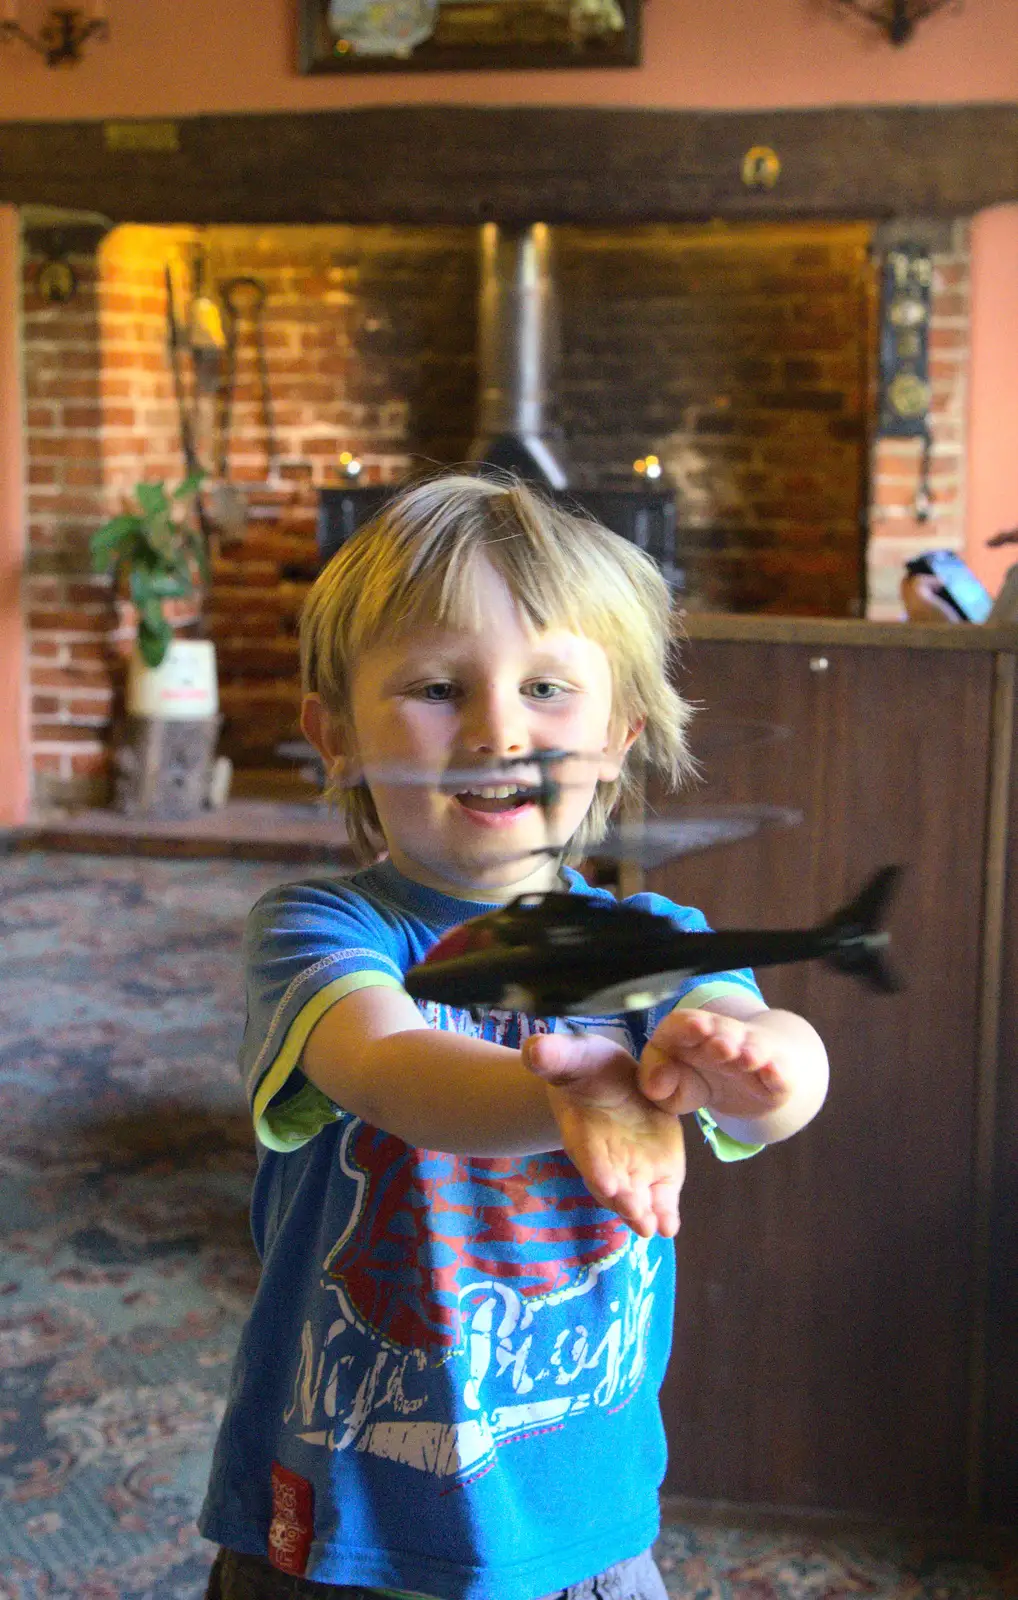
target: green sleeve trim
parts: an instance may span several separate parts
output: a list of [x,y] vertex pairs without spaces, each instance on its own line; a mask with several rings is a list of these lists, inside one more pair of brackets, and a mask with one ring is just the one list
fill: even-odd
[[716,980],[699,985],[687,993],[677,1002],[676,1009],[698,1009],[704,1007],[712,1000],[733,994],[738,994],[751,999],[755,997],[755,991],[743,984],[735,983],[728,980]]
[[730,1163],[750,1158],[766,1147],[761,1144],[749,1145],[736,1140],[719,1127],[713,1117],[704,1107],[694,1114],[706,1141],[721,1162]]
[[267,1108],[258,1131],[261,1142],[280,1152],[292,1151],[307,1143],[326,1125],[336,1120],[338,1109],[328,1097],[311,1082],[306,1082],[298,1092],[280,1104]]
[[336,1108],[324,1093],[308,1082],[287,1101],[275,1106],[271,1104],[297,1067],[308,1037],[325,1012],[347,995],[367,987],[380,986],[400,989],[403,985],[394,977],[377,969],[345,974],[318,990],[293,1020],[274,1059],[255,1093],[252,1110],[257,1139],[268,1149],[285,1154],[306,1143],[324,1126],[336,1118]]

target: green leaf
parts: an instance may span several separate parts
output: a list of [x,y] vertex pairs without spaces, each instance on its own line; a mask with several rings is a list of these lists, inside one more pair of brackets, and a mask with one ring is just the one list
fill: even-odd
[[156,482],[139,482],[135,487],[135,495],[144,517],[150,520],[168,516],[170,507],[165,490],[164,484],[161,480]]
[[192,588],[189,577],[186,573],[182,576],[173,572],[154,574],[150,582],[151,593],[161,598],[185,598],[191,594]]
[[196,495],[205,479],[206,473],[202,470],[196,470],[187,476],[173,492],[173,499],[184,499]]
[[94,571],[108,570],[115,560],[124,558],[128,544],[144,535],[141,519],[134,515],[124,514],[112,519],[100,527],[89,540]]
[[169,598],[184,598],[192,594],[192,586],[188,577],[162,567],[154,568],[135,567],[130,574],[131,597],[140,612],[152,604],[161,604],[162,600]]
[[94,571],[104,571],[114,567],[128,575],[130,595],[139,613],[138,640],[143,657],[152,666],[162,660],[174,631],[163,614],[162,601],[172,598],[185,598],[198,593],[209,578],[208,554],[203,539],[188,524],[186,517],[174,521],[173,504],[197,494],[205,473],[199,472],[188,475],[169,497],[163,481],[143,481],[136,484],[133,492],[140,511],[111,518],[89,539]]
[[173,629],[163,616],[160,608],[157,613],[147,612],[140,620],[138,632],[138,646],[143,659],[149,667],[156,668],[163,663],[173,637]]

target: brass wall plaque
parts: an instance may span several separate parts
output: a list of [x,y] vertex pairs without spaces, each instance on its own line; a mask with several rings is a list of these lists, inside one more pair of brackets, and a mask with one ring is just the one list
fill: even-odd
[[123,122],[105,122],[102,126],[106,150],[133,153],[177,153],[180,148],[178,123],[171,121],[127,121]]

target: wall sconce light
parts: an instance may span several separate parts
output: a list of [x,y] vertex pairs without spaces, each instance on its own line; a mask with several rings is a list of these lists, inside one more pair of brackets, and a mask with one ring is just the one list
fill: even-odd
[[23,28],[17,19],[18,0],[4,0],[4,16],[0,24],[0,43],[18,39],[42,56],[49,67],[70,66],[82,60],[82,47],[89,38],[106,39],[110,35],[105,11],[105,0],[92,0],[87,11],[76,8],[53,7],[49,10],[37,36]]
[[911,37],[920,21],[949,5],[960,6],[960,0],[833,0],[842,10],[852,12],[882,29],[891,43],[900,46],[905,44]]

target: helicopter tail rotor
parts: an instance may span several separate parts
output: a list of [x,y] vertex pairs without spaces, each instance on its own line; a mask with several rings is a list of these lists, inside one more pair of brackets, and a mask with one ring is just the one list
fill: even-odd
[[825,960],[837,970],[853,975],[878,992],[895,994],[904,988],[903,980],[886,958],[885,951],[891,937],[881,926],[902,874],[902,867],[890,865],[879,870],[854,899],[823,924],[822,931],[830,936],[830,946],[824,953]]

